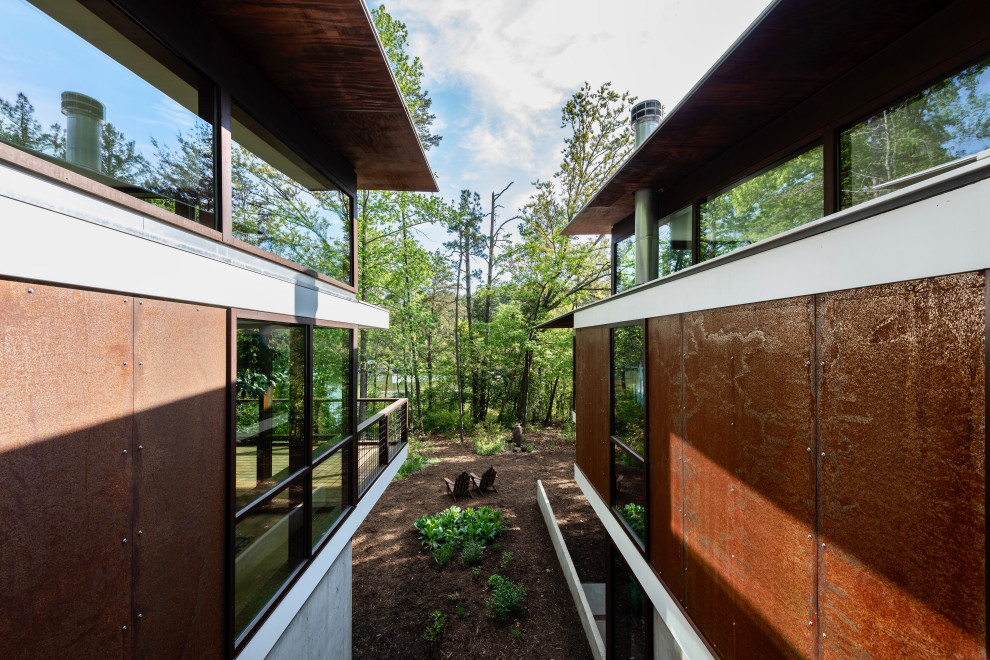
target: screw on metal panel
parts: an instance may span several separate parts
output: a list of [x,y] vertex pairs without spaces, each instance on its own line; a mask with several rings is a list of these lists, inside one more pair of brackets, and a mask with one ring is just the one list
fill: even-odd
[[812,536],[810,533],[808,536],[809,539],[813,537]]
[[143,305],[143,301],[139,301],[139,305]]
[[127,543],[127,539],[125,537],[122,542],[126,544]]
[[126,298],[122,300],[124,301],[122,302],[126,303],[128,302]]
[[138,448],[139,450],[143,450],[143,445],[139,445]]
[[730,356],[730,360],[734,360],[734,356]]
[[821,452],[823,453],[821,454],[824,458],[825,455],[825,452]]
[[735,555],[733,554],[732,553],[731,558],[734,558]]
[[125,454],[127,454],[128,453],[126,449],[124,449],[122,453]]
[[139,366],[143,366],[143,361],[139,361]]
[[126,366],[128,365],[128,362],[124,361],[126,362],[123,362],[123,365]]
[[197,313],[199,311],[201,310],[198,308],[196,308]]
[[826,633],[824,633],[822,634],[823,638],[826,637]]
[[127,630],[127,626],[125,624],[123,627],[122,625],[122,630],[125,631]]
[[811,303],[812,302],[812,298],[809,297],[806,301],[807,303]]
[[730,426],[734,426],[734,422],[730,422]]
[[813,623],[814,622],[810,621],[808,623],[809,626],[813,625]]
[[910,285],[906,288],[910,291],[913,291],[914,288],[913,285]]
[[806,366],[810,365],[810,360],[809,360],[807,361],[806,362]]
[[825,301],[825,297],[824,296],[819,299],[823,302]]
[[137,617],[139,619],[143,618],[143,614],[139,613]]
[[33,288],[28,288],[27,292],[30,294],[33,294],[34,290]]
[[143,530],[138,530],[138,535],[142,535],[143,534]]
[[808,447],[807,450],[809,452],[811,452],[812,448],[811,450],[811,447]]

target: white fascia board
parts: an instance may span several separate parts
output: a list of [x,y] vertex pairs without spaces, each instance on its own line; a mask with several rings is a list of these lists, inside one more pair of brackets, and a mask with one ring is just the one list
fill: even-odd
[[399,453],[370,487],[344,522],[336,529],[328,542],[270,615],[236,657],[240,660],[260,660],[266,658],[327,573],[380,498],[408,456],[408,443]]
[[651,601],[655,609],[686,657],[695,660],[718,660],[711,652],[671,595],[658,579],[644,557],[637,545],[633,542],[579,467],[575,464],[574,468],[575,480],[587,500],[591,505],[613,543],[620,553]]
[[[575,311],[574,328],[587,327],[751,303],[945,275],[990,268],[990,179],[985,179],[848,224],[696,272]],[[816,225],[840,222],[842,214],[834,214],[792,232],[813,231]],[[936,183],[943,178],[951,178],[972,168],[990,166],[990,158],[930,181]],[[867,204],[885,202],[884,197]]]
[[357,300],[353,293],[294,270],[208,238],[5,165],[0,165],[0,276],[198,303],[355,324],[366,327],[388,328],[389,311]]

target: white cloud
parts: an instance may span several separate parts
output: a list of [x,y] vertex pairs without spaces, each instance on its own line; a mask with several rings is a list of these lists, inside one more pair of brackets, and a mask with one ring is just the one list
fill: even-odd
[[564,132],[559,126],[560,106],[586,80],[594,87],[610,80],[617,91],[629,91],[641,99],[658,98],[671,110],[765,7],[769,0],[528,0],[388,0],[387,10],[408,25],[411,52],[422,59],[426,85],[435,99],[447,90],[456,101],[436,102],[433,109],[444,116],[445,138],[438,150],[428,154],[439,166],[445,197],[460,186],[477,189],[483,196],[515,179],[512,200],[527,199],[531,180],[550,177],[558,165]]

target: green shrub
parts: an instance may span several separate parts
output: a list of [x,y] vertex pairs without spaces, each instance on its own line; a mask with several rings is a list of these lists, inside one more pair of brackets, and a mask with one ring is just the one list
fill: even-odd
[[466,566],[476,566],[481,563],[484,549],[484,544],[480,541],[468,541],[464,546],[461,555],[462,563]]
[[451,559],[456,551],[456,548],[450,544],[445,544],[433,549],[432,552],[433,557],[439,566],[443,566]]
[[432,516],[424,516],[415,520],[414,527],[418,531],[421,544],[432,551],[443,545],[451,545],[455,551],[469,541],[491,542],[504,528],[500,510],[487,507],[461,509],[460,507],[453,506]]
[[432,465],[440,462],[440,458],[435,455],[435,448],[431,442],[422,440],[414,436],[410,436],[408,443],[409,450],[407,458],[399,469],[394,480],[401,480],[429,465]]
[[473,447],[476,454],[482,456],[489,456],[497,454],[503,451],[506,447],[506,443],[503,436],[504,434],[489,428],[478,426],[473,437]]
[[505,572],[509,564],[513,558],[513,552],[509,551],[502,552],[501,561],[501,566],[500,571]]
[[431,623],[427,626],[423,635],[423,639],[431,645],[439,643],[443,636],[446,622],[446,616],[440,610],[436,610],[430,614]]
[[645,541],[646,528],[645,527],[645,507],[631,502],[621,507],[617,507],[617,511],[627,523],[635,534],[642,540]]
[[513,615],[522,613],[526,592],[522,585],[518,585],[496,574],[490,577],[489,584],[492,588],[492,593],[487,602],[489,617],[496,621],[501,622]]

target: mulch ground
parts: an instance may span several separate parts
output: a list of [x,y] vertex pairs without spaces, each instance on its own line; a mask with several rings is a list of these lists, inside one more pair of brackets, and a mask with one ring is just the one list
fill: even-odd
[[[550,430],[527,432],[526,442],[535,444],[533,452],[506,452],[486,457],[474,455],[471,444],[436,436],[430,438],[441,462],[391,484],[353,539],[353,654],[355,658],[547,658],[564,660],[588,658],[592,656],[536,500],[536,481],[541,479],[582,581],[604,582],[604,531],[573,479],[574,446]],[[443,486],[442,477],[455,478],[464,469],[479,474],[491,464],[497,469],[496,493],[458,499],[457,506],[488,506],[501,509],[507,529],[497,540],[500,549],[486,548],[480,576],[460,564],[459,556],[441,568],[428,552],[422,552],[413,524],[414,518],[435,513],[453,505]],[[503,576],[527,588],[525,615],[498,625],[487,617],[488,577],[498,571],[503,551],[514,553]],[[445,633],[439,645],[430,647],[422,637],[435,609],[447,614]],[[463,617],[458,616],[458,606],[463,606]]]

